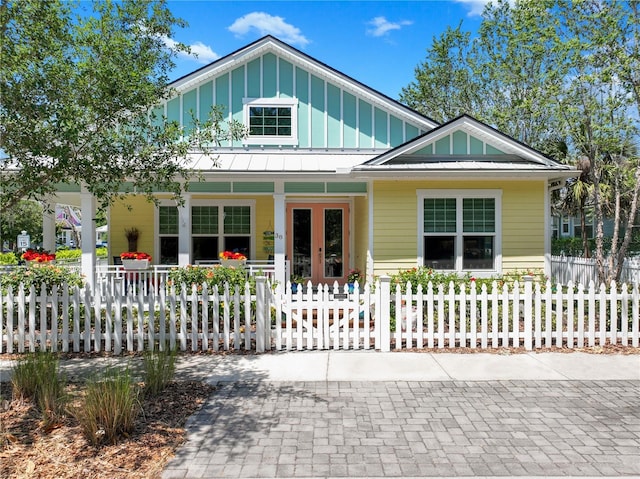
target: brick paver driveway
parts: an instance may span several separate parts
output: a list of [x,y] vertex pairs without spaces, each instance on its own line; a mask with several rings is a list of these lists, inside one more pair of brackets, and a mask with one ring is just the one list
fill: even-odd
[[640,381],[523,381],[449,382],[291,382],[221,383],[206,405],[189,423],[189,440],[165,470],[163,478],[329,477],[506,476],[607,476],[640,475]]

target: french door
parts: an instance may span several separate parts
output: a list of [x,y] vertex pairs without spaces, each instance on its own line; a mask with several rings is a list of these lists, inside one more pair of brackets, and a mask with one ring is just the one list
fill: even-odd
[[349,215],[349,203],[289,203],[287,207],[287,254],[291,261],[291,270],[294,277],[312,281],[314,284],[321,283],[345,282],[348,273],[349,257],[349,239],[348,235]]

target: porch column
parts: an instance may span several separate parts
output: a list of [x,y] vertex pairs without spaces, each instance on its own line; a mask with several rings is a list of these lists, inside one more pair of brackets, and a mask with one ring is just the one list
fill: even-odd
[[43,204],[43,225],[42,229],[43,239],[43,248],[48,251],[55,252],[56,248],[56,202],[46,201]]
[[275,280],[284,285],[289,278],[286,277],[285,271],[286,249],[286,219],[285,194],[274,194],[274,254]]
[[81,192],[81,213],[82,217],[81,230],[81,271],[85,278],[87,284],[93,289],[95,285],[96,251],[95,253],[96,235],[95,227],[96,207],[96,201],[93,195],[87,192]]
[[183,196],[184,202],[183,206],[178,206],[179,225],[178,248],[178,266],[186,266],[190,264],[191,234],[191,195],[187,194]]

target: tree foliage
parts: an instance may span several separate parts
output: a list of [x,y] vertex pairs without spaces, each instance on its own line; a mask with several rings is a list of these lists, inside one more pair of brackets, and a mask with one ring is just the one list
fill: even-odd
[[[557,158],[581,166],[582,174],[572,182],[561,206],[568,212],[581,215],[585,235],[585,216],[589,210],[596,218],[596,254],[601,281],[608,281],[619,277],[631,236],[637,209],[640,173],[637,154],[638,122],[640,107],[640,19],[638,2],[601,2],[597,0],[526,0],[513,3],[506,0],[500,0],[486,5],[477,37],[472,38],[460,28],[446,31],[434,41],[425,61],[416,70],[416,81],[403,90],[401,98],[415,108],[444,122],[465,111],[521,141]],[[433,90],[439,86],[455,84],[450,96],[458,108],[437,109],[434,105]],[[614,219],[614,236],[605,262],[604,232],[603,224],[606,216]],[[463,102],[467,91],[474,92],[474,102]],[[586,235],[583,239],[586,256],[590,254]]]
[[[188,126],[192,134],[186,135],[181,125],[149,113],[172,93],[167,86],[174,55],[187,48],[180,44],[169,47],[165,41],[183,22],[172,15],[163,0],[108,0],[74,5],[61,0],[0,0],[0,149],[8,156],[0,161],[0,212],[23,198],[46,198],[61,182],[81,184],[104,204],[114,200],[123,181],[131,182],[137,192],[152,197],[153,191],[168,191],[179,197],[187,176],[186,155],[193,148],[214,142],[223,132],[221,112],[215,109],[207,122],[190,121]],[[237,130],[229,127],[226,134],[237,134]],[[93,10],[85,11],[89,4]]]

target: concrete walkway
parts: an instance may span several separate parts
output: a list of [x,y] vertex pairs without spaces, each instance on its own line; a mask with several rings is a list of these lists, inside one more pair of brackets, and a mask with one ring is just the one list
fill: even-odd
[[[206,404],[188,421],[188,439],[164,470],[163,479],[185,478],[332,477],[640,477],[640,355],[569,353],[475,354],[350,351],[321,351],[242,355],[185,355],[178,362],[179,377],[204,380],[218,386]],[[71,376],[89,374],[102,367],[127,364],[134,369],[140,365],[141,358],[98,358],[90,360],[76,359],[62,361],[62,368]],[[11,363],[0,360],[0,379],[6,380]]]

